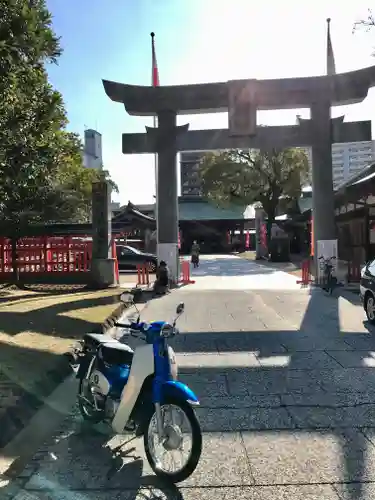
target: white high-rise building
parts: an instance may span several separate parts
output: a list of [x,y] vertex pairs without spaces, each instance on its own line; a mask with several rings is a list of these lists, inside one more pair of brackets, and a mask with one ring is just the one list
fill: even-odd
[[102,137],[100,133],[96,131],[91,129],[84,130],[84,153],[83,158],[84,166],[88,168],[102,169],[103,165],[102,156]]
[[[332,148],[333,185],[335,190],[340,185],[348,180],[354,175],[362,171],[367,166],[375,161],[375,141],[360,141],[362,142],[333,143]],[[310,172],[312,167],[312,157],[311,148],[300,148],[304,150],[309,160]]]

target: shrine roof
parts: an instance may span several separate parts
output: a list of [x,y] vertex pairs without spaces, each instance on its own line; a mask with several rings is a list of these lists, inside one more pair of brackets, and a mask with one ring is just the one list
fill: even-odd
[[[257,109],[287,109],[308,107],[320,97],[325,101],[329,101],[333,105],[346,105],[361,102],[367,95],[369,88],[375,85],[375,66],[331,76],[322,76],[259,80],[253,79],[241,80],[245,89],[250,89],[254,94],[254,99]],[[222,112],[228,110],[229,90],[232,82],[224,82],[200,84],[155,87],[131,85],[111,81],[103,80],[103,85],[106,93],[111,100],[115,102],[124,103],[127,112],[132,115],[141,116],[154,116],[159,110],[172,109],[181,114],[194,114],[199,113]]]
[[213,203],[200,199],[189,201],[179,199],[179,221],[198,221],[221,220],[242,220],[251,218],[241,206],[232,205],[227,208],[216,207]]
[[336,207],[343,203],[354,203],[374,193],[375,191],[375,163],[369,165],[358,174],[353,176],[345,183],[341,185],[335,193],[335,205]]
[[130,202],[126,205],[121,207],[117,210],[112,219],[112,222],[133,221],[131,220],[140,221],[152,225],[156,222],[154,218],[147,215],[138,210],[136,206]]

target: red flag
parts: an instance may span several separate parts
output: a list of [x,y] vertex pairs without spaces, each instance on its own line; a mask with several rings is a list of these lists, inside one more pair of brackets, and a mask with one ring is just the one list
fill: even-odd
[[151,35],[152,43],[152,86],[157,88],[160,84],[159,79],[159,75],[156,57],[155,44],[154,39],[155,35],[152,31]]

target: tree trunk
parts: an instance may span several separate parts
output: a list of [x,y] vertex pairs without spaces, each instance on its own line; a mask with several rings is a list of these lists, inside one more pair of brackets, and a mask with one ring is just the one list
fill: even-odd
[[278,197],[273,196],[269,198],[264,197],[261,201],[264,210],[267,216],[267,226],[266,224],[267,232],[267,245],[269,249],[271,238],[271,230],[272,226],[275,221],[277,206],[278,208],[279,201]]
[[267,244],[268,248],[270,247],[271,237],[271,233],[272,225],[274,224],[276,215],[276,208],[274,207],[268,207],[268,210],[266,210],[267,218]]

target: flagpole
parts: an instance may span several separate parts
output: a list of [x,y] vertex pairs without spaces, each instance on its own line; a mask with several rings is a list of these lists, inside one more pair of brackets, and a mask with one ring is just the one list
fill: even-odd
[[[156,230],[156,253],[159,258],[159,240],[158,207],[158,156],[156,152],[154,155],[155,187],[155,208]],[[156,33],[152,32],[150,34],[151,38],[152,58],[152,86],[155,87],[159,86],[159,77],[157,64],[156,57],[154,37]],[[155,114],[153,117],[153,126],[155,130],[157,127],[157,117]]]

